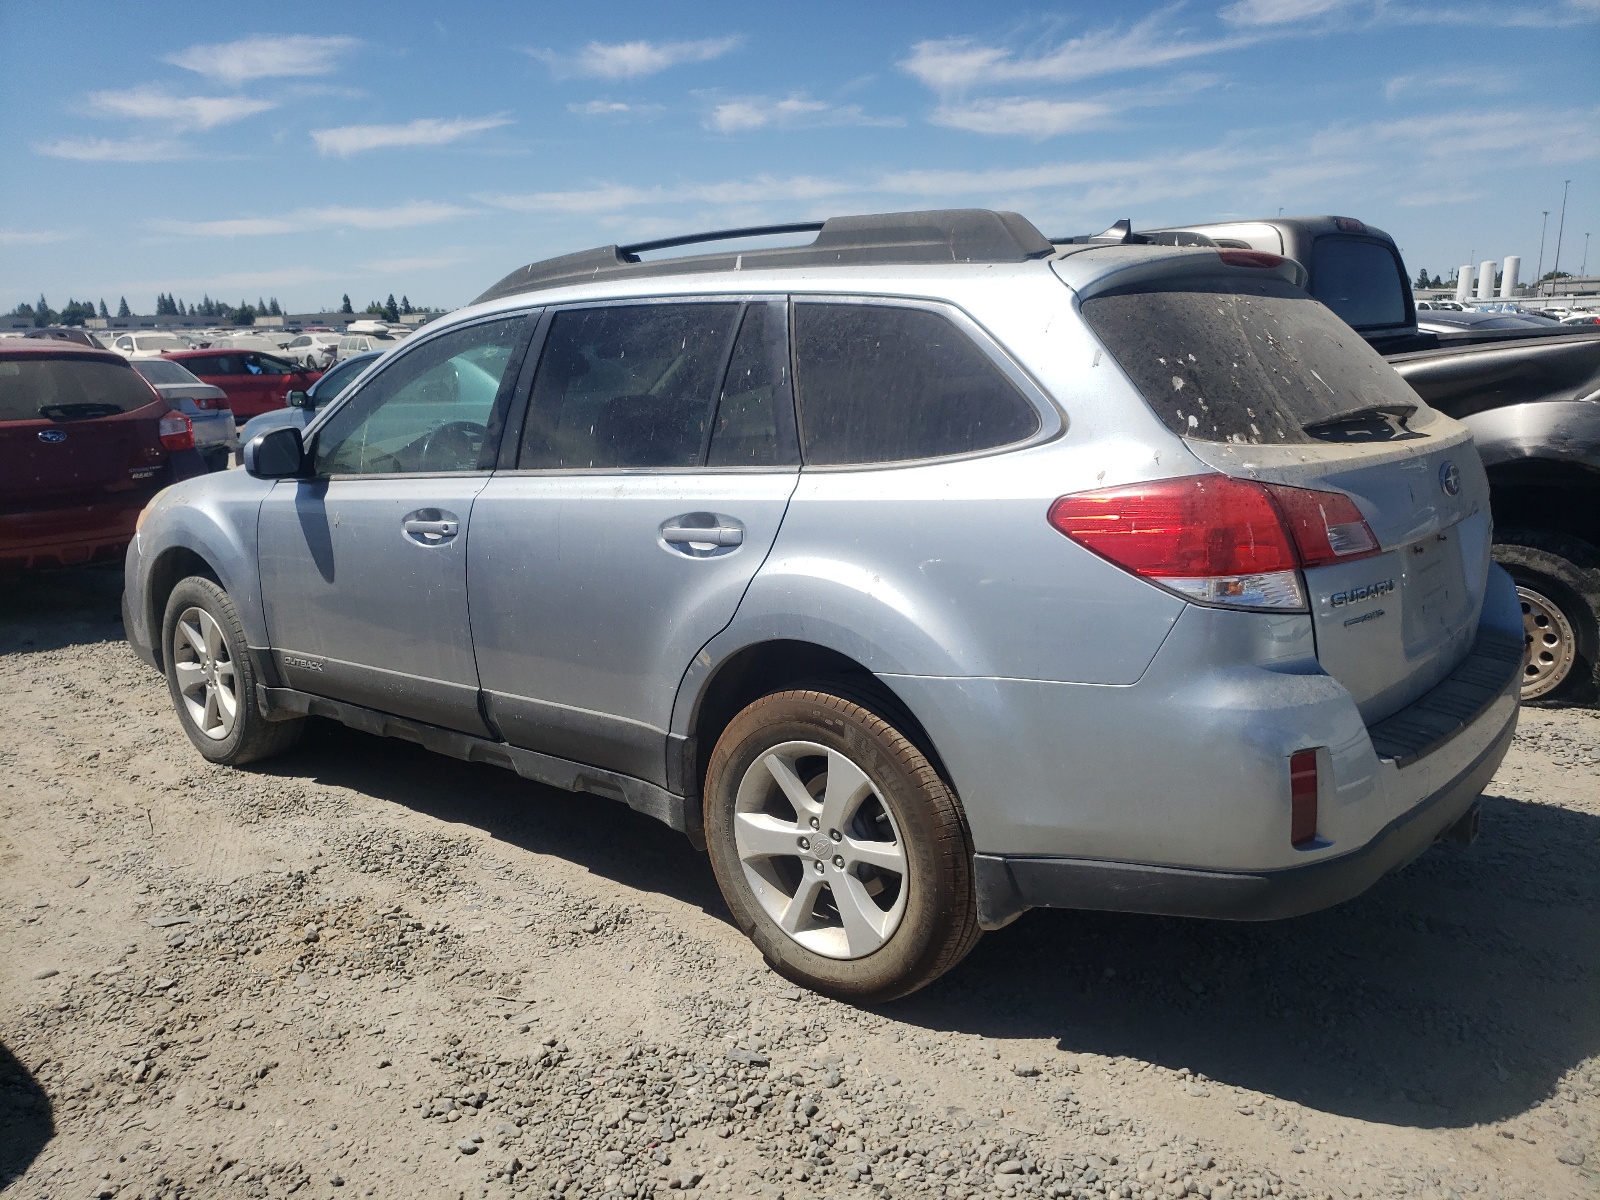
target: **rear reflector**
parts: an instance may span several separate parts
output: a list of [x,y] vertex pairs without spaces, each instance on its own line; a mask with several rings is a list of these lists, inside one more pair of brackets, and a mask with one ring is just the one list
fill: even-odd
[[1219,252],[1219,257],[1223,263],[1234,266],[1264,269],[1276,268],[1286,261],[1284,257],[1266,252],[1243,250],[1224,249]]
[[1349,496],[1208,474],[1109,488],[1060,497],[1047,514],[1051,525],[1073,541],[1121,567],[1198,602],[1234,607],[1305,610],[1306,604],[1299,569],[1359,558],[1378,552],[1378,542]]
[[1303,750],[1293,754],[1290,759],[1291,826],[1291,843],[1298,848],[1308,845],[1316,840],[1318,819],[1318,783],[1317,750]]
[[159,421],[159,436],[164,447],[169,451],[192,449],[194,444],[192,423],[188,417],[180,413],[168,411]]

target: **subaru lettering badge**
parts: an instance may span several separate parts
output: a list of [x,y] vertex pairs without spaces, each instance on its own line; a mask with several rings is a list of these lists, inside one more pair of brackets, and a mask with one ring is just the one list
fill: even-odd
[[1441,488],[1446,495],[1454,497],[1459,494],[1461,486],[1460,471],[1452,461],[1446,460],[1441,466],[1439,472],[1439,483]]
[[37,437],[40,442],[51,444],[58,444],[67,440],[67,435],[64,431],[56,429],[46,429],[38,432]]

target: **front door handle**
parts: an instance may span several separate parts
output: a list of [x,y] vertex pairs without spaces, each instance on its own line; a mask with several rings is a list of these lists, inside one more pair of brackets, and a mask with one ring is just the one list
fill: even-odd
[[436,545],[456,537],[460,529],[460,522],[456,517],[433,510],[423,510],[406,516],[402,521],[402,530],[411,539],[423,545]]
[[669,543],[696,543],[730,547],[742,545],[745,530],[739,526],[725,526],[698,527],[675,525],[668,525],[661,530],[663,539]]

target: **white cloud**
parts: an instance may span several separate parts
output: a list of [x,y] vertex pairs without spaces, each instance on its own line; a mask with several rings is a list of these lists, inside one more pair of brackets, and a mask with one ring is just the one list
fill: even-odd
[[1484,4],[1439,4],[1426,7],[1410,8],[1398,3],[1379,4],[1375,16],[1381,24],[1450,25],[1547,29],[1568,28],[1600,21],[1600,0],[1555,0],[1551,3],[1517,7],[1506,3]]
[[1487,193],[1480,191],[1457,191],[1453,189],[1441,189],[1436,191],[1406,194],[1396,197],[1395,202],[1398,206],[1410,208],[1433,207],[1466,203],[1483,199]]
[[0,246],[21,246],[54,244],[71,239],[73,234],[61,231],[0,229]]
[[1021,56],[1006,48],[982,44],[965,37],[918,42],[900,66],[929,87],[945,93],[974,87],[1048,82],[1063,83],[1139,68],[1153,67],[1250,45],[1260,37],[1245,34],[1207,40],[1162,30],[1171,8],[1157,11],[1125,31],[1119,28],[1098,29],[1038,53]]
[[568,111],[577,115],[595,117],[650,117],[662,111],[662,105],[618,102],[604,99],[595,99],[584,103],[575,103],[567,105]]
[[1412,154],[1432,160],[1486,161],[1479,156],[1490,155],[1496,164],[1523,163],[1555,164],[1577,162],[1600,157],[1600,109],[1552,111],[1527,109],[1490,111],[1470,110],[1359,125],[1334,127],[1311,140],[1309,149],[1317,155],[1347,154],[1359,157],[1370,153],[1374,144],[1404,146]]
[[1065,133],[1103,127],[1112,115],[1112,110],[1104,104],[1094,101],[1058,101],[1032,97],[1011,97],[995,99],[983,99],[961,104],[943,104],[929,118],[935,124],[983,134],[1018,136],[1041,139]]
[[575,55],[561,55],[549,50],[528,49],[526,53],[547,63],[558,77],[582,76],[615,80],[642,78],[681,64],[711,61],[737,48],[743,41],[739,35],[711,39],[656,42],[641,40],[619,43],[590,42]]
[[1384,91],[1386,99],[1392,101],[1404,93],[1412,91],[1424,92],[1465,91],[1487,94],[1500,94],[1512,90],[1515,82],[1509,73],[1495,68],[1469,69],[1428,76],[1410,75],[1397,76],[1386,81]]
[[230,218],[201,221],[159,219],[150,222],[150,227],[158,232],[188,236],[215,237],[257,236],[300,232],[317,229],[342,229],[391,230],[441,222],[467,215],[471,210],[454,205],[430,201],[413,201],[388,208],[368,208],[337,206],[299,209],[281,216]]
[[810,128],[849,125],[876,126],[899,126],[905,124],[902,118],[876,118],[868,116],[859,105],[836,105],[795,93],[781,99],[759,96],[735,98],[716,104],[703,122],[706,128],[725,133],[745,132],[766,127],[789,128]]
[[1257,26],[1286,24],[1323,15],[1348,6],[1351,0],[1239,0],[1219,12],[1223,20],[1236,24]]
[[311,134],[321,155],[345,157],[374,149],[401,146],[435,146],[448,144],[478,132],[511,124],[513,119],[501,114],[483,118],[459,118],[451,120],[423,118],[405,124],[383,125],[358,125],[312,130]]
[[337,69],[338,55],[358,44],[356,39],[343,36],[286,35],[280,36],[257,35],[228,43],[195,45],[166,56],[167,62],[210,78],[236,85],[253,79],[326,75]]
[[176,130],[195,129],[203,130],[240,120],[277,107],[276,102],[240,96],[176,96],[152,84],[131,89],[91,92],[88,103],[95,112],[118,117],[165,122]]
[[427,256],[400,257],[370,260],[361,264],[359,270],[373,274],[402,274],[414,272],[443,269],[471,261],[476,255],[454,251]]
[[137,137],[126,139],[92,138],[64,139],[53,142],[35,144],[33,150],[40,155],[70,160],[94,162],[164,162],[189,157],[191,152],[182,143],[168,139],[150,139]]

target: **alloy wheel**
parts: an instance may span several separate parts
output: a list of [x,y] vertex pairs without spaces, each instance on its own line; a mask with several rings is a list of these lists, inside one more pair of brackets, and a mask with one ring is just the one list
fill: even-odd
[[877,951],[892,937],[905,915],[909,879],[906,846],[890,809],[864,771],[846,755],[811,741],[791,741],[769,748],[747,768],[738,788],[734,817],[734,840],[744,875],[763,910],[790,939],[814,953],[836,959],[858,959]]
[[1517,589],[1522,608],[1526,650],[1520,698],[1526,701],[1539,698],[1555,690],[1567,678],[1577,657],[1576,635],[1569,620],[1559,607],[1547,597],[1528,587],[1519,585]]
[[207,738],[221,742],[231,734],[238,718],[237,675],[224,632],[214,617],[202,607],[189,607],[181,613],[174,627],[172,654],[179,695],[191,723]]

